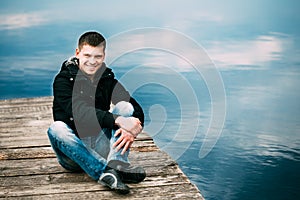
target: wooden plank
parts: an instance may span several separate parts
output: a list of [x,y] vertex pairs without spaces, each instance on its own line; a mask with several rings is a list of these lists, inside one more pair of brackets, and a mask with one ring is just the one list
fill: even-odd
[[[0,177],[16,176],[23,175],[43,174],[52,173],[56,173],[67,172],[57,163],[57,159],[55,157],[51,158],[44,158],[17,160],[2,160],[0,163]],[[153,152],[146,152],[130,154],[129,158],[133,164],[138,165],[145,167],[153,167],[151,168],[158,167],[156,168],[171,166],[177,163],[169,157],[164,153],[160,151],[155,151]],[[154,172],[157,169],[153,169]]]
[[[37,166],[35,165],[31,167],[27,166],[21,167],[2,167],[3,171],[0,176],[1,180],[4,180],[9,181],[11,178],[20,176],[22,180],[25,176],[26,176],[47,175],[57,174],[64,173],[68,174],[71,173],[63,168],[57,163],[56,159],[50,159],[46,162],[44,161],[45,165],[41,165],[41,163],[37,163]],[[169,160],[165,164],[163,163],[161,158],[161,160],[158,160],[150,162],[142,162],[132,161],[132,164],[137,165],[143,166],[146,170],[147,176],[153,176],[170,174],[175,173],[179,173],[178,171],[178,167],[173,161]],[[33,165],[32,162],[31,165]],[[13,164],[15,163],[10,163]]]
[[[84,188],[85,186],[82,185],[86,184],[89,186],[95,185],[96,181],[93,180],[89,177],[83,173],[79,174],[72,173],[68,174],[57,174],[50,176],[49,176],[44,175],[41,183],[40,179],[28,179],[27,184],[22,183],[17,185],[7,184],[4,185],[6,186],[0,186],[0,196],[4,195],[5,193],[9,193],[4,191],[7,188],[13,190],[11,191],[17,190],[18,186],[20,188],[18,189],[25,188],[22,190],[26,190],[26,188],[35,188],[39,186],[43,186],[47,187],[49,185],[53,185],[57,186],[62,185],[67,185],[69,184]],[[186,177],[182,176],[179,175],[181,174],[167,174],[169,175],[161,176],[149,176],[142,182],[138,184],[128,184],[134,187],[148,187],[154,184],[155,183],[158,185],[163,185],[178,184],[186,182]],[[43,191],[42,193],[47,194],[47,191]],[[33,182],[33,180],[35,180],[38,182]],[[39,178],[41,177],[40,175]]]
[[19,119],[14,121],[9,119],[9,122],[0,122],[1,127],[0,128],[1,133],[5,133],[17,130],[23,130],[26,131],[26,129],[24,130],[24,126],[27,128],[35,128],[39,127],[44,129],[47,130],[53,121],[52,118],[50,120],[49,115],[47,118],[38,116],[32,114],[32,118],[28,118],[23,121],[22,121]]
[[[48,138],[44,137],[43,138],[33,137],[28,137],[26,141],[26,137],[18,137],[20,138],[7,139],[3,139],[3,141],[1,137],[0,144],[0,155],[2,155],[4,158],[5,156],[6,155],[3,156],[4,153],[2,153],[2,149],[7,149],[26,148],[35,148],[40,146],[45,147],[50,146],[50,144]],[[146,147],[152,148],[153,150],[157,149],[157,148],[153,141],[149,140],[145,141],[136,140],[132,145],[132,150],[140,151],[144,151],[146,150],[142,150]]]
[[[49,173],[32,175],[28,175],[10,176],[12,177],[6,176],[0,177],[0,186],[3,187],[20,186],[25,185],[30,185],[35,184],[33,185],[54,184],[68,182],[87,182],[89,181],[94,182],[87,174],[82,172],[78,173],[74,173],[68,172],[65,170],[61,168],[61,171],[56,173]],[[169,167],[158,167],[155,171],[153,170],[149,167],[145,167],[145,168],[147,172],[147,177],[145,181],[155,180],[152,178],[159,177],[163,179],[164,177],[169,176],[183,176],[182,172],[175,166],[171,166]]]
[[0,152],[0,160],[15,160],[20,159],[39,158],[46,158],[55,157],[55,155],[50,145],[48,145],[44,147],[38,146],[39,147],[25,148],[7,149],[2,149]]
[[[44,158],[55,157],[55,156],[54,152],[49,144],[43,146],[40,145],[35,147],[32,146],[24,148],[19,148],[21,147],[15,148],[11,148],[1,149],[0,154],[0,160],[12,160],[21,159],[40,158]],[[141,141],[136,141],[131,148],[131,152],[149,152],[158,151],[159,149],[155,145],[153,141],[146,143],[146,145]]]
[[[31,147],[40,146],[50,145],[47,134],[47,131],[48,125],[46,126],[47,128],[45,128],[45,124],[42,128],[38,127],[29,127],[25,129],[15,129],[11,132],[10,133],[9,128],[5,129],[1,129],[0,136],[0,149],[27,147]],[[143,148],[143,146],[152,147],[154,150],[156,146],[151,138],[145,133],[141,133],[138,137],[133,144],[133,148],[139,148],[141,152]]]
[[[41,125],[36,123],[37,125],[24,128],[14,128],[16,127],[9,128],[5,127],[0,129],[0,138],[1,140],[7,138],[15,138],[24,137],[21,139],[28,140],[26,139],[31,140],[35,137],[47,139],[47,134],[48,126],[50,126],[50,123],[46,123]],[[153,139],[147,134],[143,132],[134,140],[137,141],[145,141],[145,142],[149,141],[153,141]]]
[[[20,128],[35,127],[37,126],[42,127],[47,130],[47,129],[50,125],[53,122],[49,120],[42,120],[43,118],[39,116],[33,115],[32,114],[30,118],[22,119],[18,119],[17,121],[15,117],[15,119],[9,119],[6,121],[0,123],[0,129],[6,129],[18,127],[20,130]],[[3,121],[3,118],[2,119]]]
[[89,192],[71,193],[73,194],[67,193],[62,193],[58,194],[46,195],[33,196],[32,200],[33,199],[54,199],[52,200],[59,199],[97,199],[110,200],[114,199],[135,200],[141,200],[139,199],[147,200],[151,199],[164,200],[168,200],[172,199],[174,200],[178,199],[182,200],[199,199],[203,199],[200,193],[191,190],[191,186],[184,184],[178,185],[166,185],[157,187],[139,188],[134,188],[129,195],[123,196],[113,193],[109,191],[100,191]]
[[145,181],[143,183],[134,185],[130,185],[131,189],[131,193],[125,196],[123,195],[119,195],[98,184],[91,183],[87,182],[87,183],[76,184],[69,183],[65,184],[28,186],[19,188],[11,188],[7,190],[0,188],[1,192],[0,197],[15,199],[23,199],[27,197],[29,199],[73,199],[142,199],[140,198],[147,199],[202,199],[200,194],[196,191],[193,191],[193,186],[184,182],[178,182],[175,179],[174,182],[170,179],[168,183],[158,182],[154,188],[152,185],[153,183]]
[[[48,199],[58,200],[73,199],[77,200],[89,199],[93,199],[110,200],[114,199],[131,200],[141,200],[139,199],[148,200],[152,199],[161,200],[168,200],[172,199],[175,200],[179,199],[182,200],[199,199],[203,199],[199,193],[195,192],[188,191],[189,188],[181,191],[175,190],[176,187],[173,186],[163,186],[158,189],[152,188],[143,189],[143,188],[134,190],[128,195],[124,196],[119,195],[110,191],[100,191],[84,192],[64,193],[45,195],[32,196],[32,195],[28,196],[16,197],[7,197],[4,199],[11,199],[16,200],[23,199],[21,200],[31,199],[35,200],[35,199],[39,200]],[[179,185],[178,187],[182,188],[183,186]]]
[[53,97],[49,96],[47,96],[45,97],[27,98],[19,98],[3,100],[0,100],[0,108],[5,107],[7,107],[15,105],[23,106],[28,104],[32,104],[37,105],[39,103],[45,103],[50,105],[51,103],[52,105]]
[[30,126],[25,128],[8,127],[4,127],[0,129],[0,138],[6,138],[25,137],[31,137],[36,136],[43,137],[47,138],[47,134],[48,126],[50,126],[50,123],[46,123],[41,125],[38,124],[34,126]]
[[4,116],[10,116],[7,114],[19,114],[25,116],[30,116],[28,112],[38,112],[42,114],[43,114],[42,111],[46,111],[47,113],[51,112],[52,105],[48,104],[35,104],[37,103],[29,105],[23,106],[12,106],[12,105],[4,107],[3,105],[0,109],[0,114]]
[[[55,157],[54,151],[53,150],[50,145],[45,145],[47,146],[41,146],[26,148],[24,148],[2,149],[0,153],[0,160],[12,160],[27,159],[46,158]],[[156,151],[156,152],[159,150],[152,141],[149,146],[143,144],[141,141],[137,141],[134,148],[133,146],[131,149],[132,153],[129,155],[134,159],[144,159],[145,155],[148,153]],[[145,152],[142,158],[138,157],[136,152]],[[160,156],[162,155],[158,155],[156,156]]]
[[31,138],[34,140],[27,140],[17,139],[7,140],[3,141],[1,138],[0,143],[0,149],[11,148],[29,147],[47,146],[48,145],[49,147],[49,140],[46,138]]

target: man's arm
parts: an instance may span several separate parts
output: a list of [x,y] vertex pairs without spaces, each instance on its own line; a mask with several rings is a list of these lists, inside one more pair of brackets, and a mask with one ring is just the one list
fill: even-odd
[[142,131],[144,123],[144,115],[143,111],[141,107],[134,98],[132,98],[122,85],[116,80],[115,81],[115,85],[113,89],[112,96],[112,103],[116,105],[118,102],[123,101],[128,102],[133,106],[134,110],[132,117],[126,117],[120,116],[116,117],[115,124],[120,128],[116,131],[115,136],[121,135],[120,136],[113,146],[117,148],[117,150],[123,149],[121,153],[122,154],[124,154],[131,146],[133,142],[135,137]]

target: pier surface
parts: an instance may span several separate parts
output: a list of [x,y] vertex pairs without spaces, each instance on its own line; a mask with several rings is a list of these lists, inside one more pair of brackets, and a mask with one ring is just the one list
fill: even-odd
[[144,167],[147,173],[147,177],[142,183],[136,184],[129,184],[131,191],[128,195],[119,195],[94,181],[89,176],[84,173],[72,173],[62,168],[58,163],[48,140],[46,132],[49,126],[52,122],[52,97],[44,97],[40,98],[32,98],[5,100],[0,100],[0,198],[11,199],[120,199],[169,199],[204,199],[195,185],[191,183],[178,166],[176,162],[158,148],[154,143],[151,137],[144,133],[140,134],[134,143],[131,149],[130,160],[133,165],[139,165]]

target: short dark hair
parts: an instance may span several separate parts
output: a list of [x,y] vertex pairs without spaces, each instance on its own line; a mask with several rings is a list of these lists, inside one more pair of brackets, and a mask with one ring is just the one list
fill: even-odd
[[88,31],[90,32],[86,32],[80,36],[78,43],[78,45],[79,51],[83,46],[84,45],[89,45],[95,47],[99,45],[103,45],[105,50],[106,46],[106,41],[104,37],[99,33],[94,31]]

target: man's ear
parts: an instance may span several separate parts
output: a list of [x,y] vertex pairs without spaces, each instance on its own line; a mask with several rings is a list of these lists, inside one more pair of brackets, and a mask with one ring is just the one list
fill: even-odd
[[80,52],[80,51],[77,47],[75,51],[75,56],[78,57],[78,55]]

